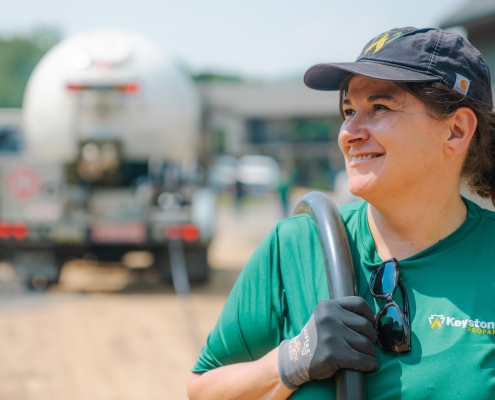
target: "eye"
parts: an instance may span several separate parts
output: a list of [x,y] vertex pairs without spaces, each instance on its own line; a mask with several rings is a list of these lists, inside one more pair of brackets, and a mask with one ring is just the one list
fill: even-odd
[[351,116],[355,114],[355,111],[352,109],[345,109],[343,112],[345,117]]
[[375,111],[382,110],[389,110],[391,109],[381,104],[374,104],[373,107]]

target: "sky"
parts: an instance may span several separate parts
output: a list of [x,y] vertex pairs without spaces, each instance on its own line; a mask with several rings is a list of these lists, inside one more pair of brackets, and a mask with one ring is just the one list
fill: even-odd
[[468,0],[397,0],[393,1],[373,0],[187,0],[18,0],[2,5],[0,16],[0,34],[12,34],[26,32],[35,27],[44,26],[58,28],[64,37],[90,30],[111,28],[135,32],[149,38],[161,48],[196,72],[214,71],[266,79],[283,79],[301,74],[311,65],[322,62],[353,61],[367,42],[375,36],[392,28],[407,26],[425,27],[437,26]]

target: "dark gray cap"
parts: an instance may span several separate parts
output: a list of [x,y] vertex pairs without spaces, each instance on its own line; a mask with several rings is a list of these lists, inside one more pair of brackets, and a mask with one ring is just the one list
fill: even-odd
[[433,28],[418,29],[411,27],[393,29],[378,36],[367,44],[355,62],[341,63],[317,64],[308,69],[304,77],[304,82],[308,87],[319,90],[339,90],[341,84],[345,78],[352,74],[361,75],[375,79],[398,82],[429,82],[440,81],[449,87],[466,96],[470,97],[491,109],[493,105],[491,87],[490,71],[483,57],[477,49],[473,47],[467,39],[456,33]]

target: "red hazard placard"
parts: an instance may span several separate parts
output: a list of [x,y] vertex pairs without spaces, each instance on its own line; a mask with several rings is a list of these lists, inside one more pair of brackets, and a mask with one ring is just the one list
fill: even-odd
[[42,179],[37,171],[32,167],[28,165],[21,165],[16,168],[5,177],[5,184],[8,190],[16,197],[22,199],[26,199],[30,198],[39,192],[43,185]]

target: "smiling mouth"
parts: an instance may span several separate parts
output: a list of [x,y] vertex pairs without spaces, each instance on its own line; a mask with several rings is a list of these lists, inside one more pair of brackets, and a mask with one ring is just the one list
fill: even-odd
[[376,158],[380,157],[384,154],[369,154],[371,155],[367,155],[357,156],[358,157],[352,156],[350,160],[352,162],[354,162],[361,161]]

